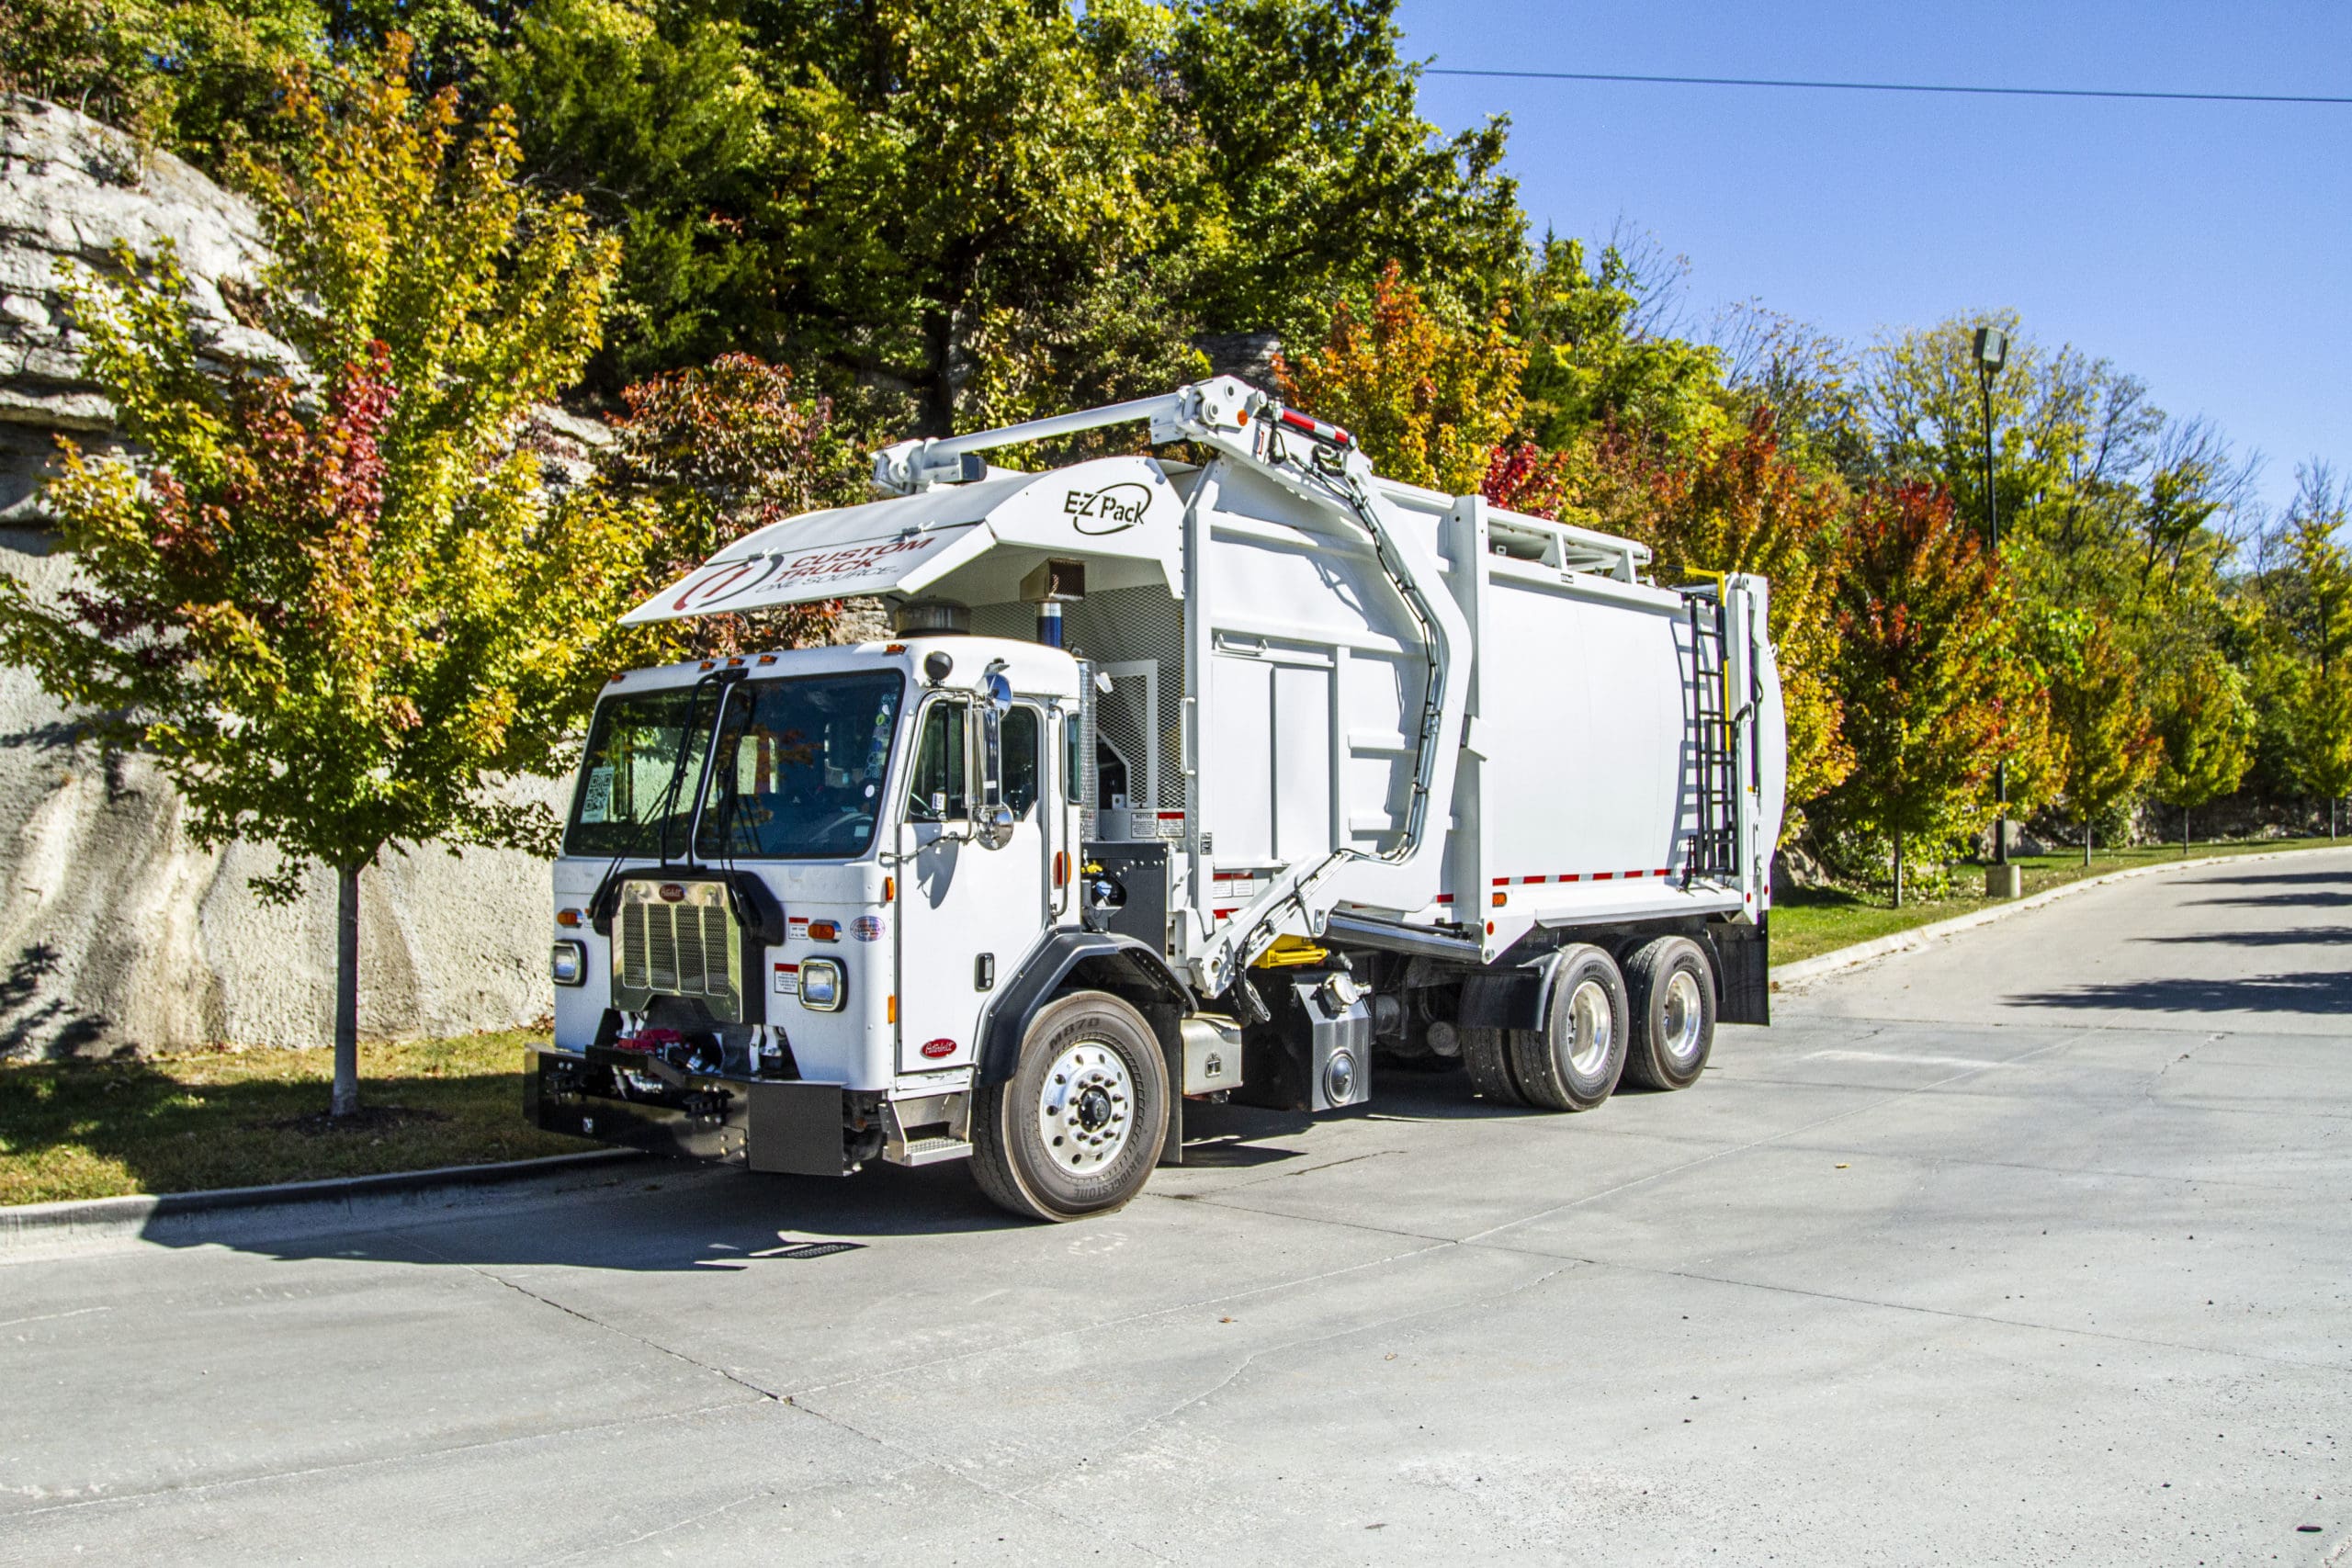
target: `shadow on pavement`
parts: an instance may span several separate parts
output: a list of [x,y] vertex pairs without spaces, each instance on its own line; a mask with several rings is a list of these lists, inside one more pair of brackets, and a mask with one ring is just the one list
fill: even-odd
[[2133,942],[2171,944],[2217,944],[2245,946],[2269,946],[2324,945],[2352,942],[2352,925],[2271,930],[2243,930],[2132,938]]
[[649,1158],[595,1184],[427,1191],[405,1200],[364,1201],[326,1213],[260,1210],[155,1217],[143,1238],[166,1247],[219,1246],[278,1260],[335,1259],[476,1267],[550,1266],[656,1273],[802,1264],[894,1239],[1016,1228],[1024,1224],[985,1201],[964,1171],[953,1166],[870,1168],[853,1179],[778,1176]]
[[[219,1246],[277,1260],[344,1259],[457,1267],[564,1267],[640,1272],[688,1272],[803,1265],[889,1243],[1031,1226],[989,1202],[960,1162],[910,1169],[876,1162],[853,1178],[785,1177],[649,1157],[592,1179],[496,1188],[435,1189],[350,1202],[158,1215],[146,1225],[143,1239],[165,1247]],[[1249,1170],[1310,1156],[1318,1121],[1382,1115],[1412,1120],[1525,1117],[1550,1113],[1490,1106],[1473,1097],[1464,1077],[1394,1071],[1382,1075],[1379,1104],[1321,1118],[1238,1105],[1187,1105],[1186,1168]]]
[[2223,877],[2204,877],[2198,879],[2200,884],[2212,886],[2287,886],[2324,884],[2352,885],[2352,871],[2312,871],[2255,874]]
[[2235,907],[2268,907],[2313,908],[2352,907],[2352,892],[2297,891],[2188,900],[2192,905]]
[[2328,1015],[2352,1013],[2352,972],[2327,971],[2224,979],[2175,977],[2085,986],[2067,990],[2012,995],[2004,999],[2013,1005],[2058,1009],[2139,1010],[2177,1013],[2239,1011]]

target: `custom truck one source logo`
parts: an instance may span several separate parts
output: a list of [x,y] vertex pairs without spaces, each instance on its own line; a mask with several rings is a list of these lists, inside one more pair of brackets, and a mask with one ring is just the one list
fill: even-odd
[[1143,524],[1153,495],[1148,486],[1134,482],[1118,482],[1091,492],[1073,489],[1066,493],[1065,513],[1074,518],[1073,527],[1081,535],[1097,536],[1115,534]]
[[813,585],[846,585],[866,577],[895,577],[905,570],[904,556],[930,549],[944,534],[911,534],[889,540],[812,550],[791,555],[777,553],[722,563],[687,583],[671,605],[672,613],[697,613],[759,592],[763,600],[777,593],[804,592]]

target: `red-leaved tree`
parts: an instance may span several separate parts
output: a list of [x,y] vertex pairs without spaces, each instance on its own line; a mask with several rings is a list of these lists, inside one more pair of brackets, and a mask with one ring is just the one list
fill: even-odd
[[[651,497],[664,512],[663,557],[653,565],[657,581],[673,581],[747,533],[797,513],[869,498],[857,446],[837,428],[830,399],[796,396],[792,371],[747,354],[729,354],[705,366],[663,374],[630,386],[623,393],[627,412],[613,422],[616,442],[605,463],[607,479],[621,491]],[[695,617],[679,628],[686,646],[699,655],[823,643],[839,615],[840,603],[831,601],[781,610]]]

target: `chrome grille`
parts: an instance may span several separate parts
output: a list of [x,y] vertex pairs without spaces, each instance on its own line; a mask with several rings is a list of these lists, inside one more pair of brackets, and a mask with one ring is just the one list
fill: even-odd
[[[653,996],[697,997],[721,1021],[740,1021],[743,1011],[739,930],[725,886],[715,882],[629,879],[620,886],[614,948],[615,1005],[626,1010],[642,1010]],[[680,895],[673,900],[662,897],[665,885]]]

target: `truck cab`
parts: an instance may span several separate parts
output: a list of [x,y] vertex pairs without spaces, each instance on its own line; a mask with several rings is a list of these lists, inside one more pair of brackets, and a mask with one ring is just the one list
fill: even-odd
[[1146,945],[1085,929],[1079,896],[1080,665],[1067,652],[1034,642],[962,636],[910,636],[907,640],[704,660],[616,676],[595,706],[554,874],[555,1047],[534,1063],[532,1115],[544,1126],[685,1155],[744,1159],[756,1168],[841,1175],[876,1156],[914,1165],[970,1154],[970,1100],[989,1011],[1011,990],[1040,987],[1032,962],[1059,944],[1091,964],[1114,989],[1154,1008],[1178,1003],[1183,987]]

